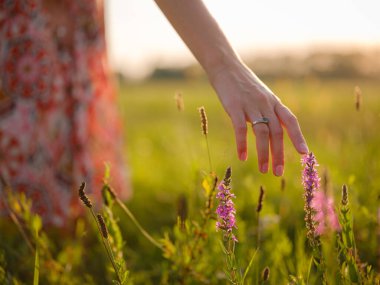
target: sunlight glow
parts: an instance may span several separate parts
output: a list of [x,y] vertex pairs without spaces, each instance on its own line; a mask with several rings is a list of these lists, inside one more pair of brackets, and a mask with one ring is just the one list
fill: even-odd
[[[256,1],[250,0],[205,0],[205,3],[224,31],[234,47],[241,53],[245,55],[253,54],[268,49],[273,52],[316,45],[338,45],[343,47],[376,45],[380,45],[380,18],[377,14],[380,9],[380,0],[324,0],[314,1],[292,0],[285,1],[277,0]],[[190,64],[194,59],[153,1],[137,0],[111,0],[107,2],[106,16],[107,24],[109,53],[112,67],[121,71],[138,76],[148,73],[154,65]]]

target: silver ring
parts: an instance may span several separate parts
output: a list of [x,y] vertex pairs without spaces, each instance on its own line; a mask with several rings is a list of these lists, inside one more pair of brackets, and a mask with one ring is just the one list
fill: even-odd
[[269,119],[265,117],[261,117],[263,118],[256,120],[252,122],[252,126],[256,126],[254,125],[262,123],[268,125],[269,123]]

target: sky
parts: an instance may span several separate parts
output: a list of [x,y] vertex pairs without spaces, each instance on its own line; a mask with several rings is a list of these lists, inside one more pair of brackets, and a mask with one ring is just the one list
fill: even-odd
[[[320,0],[316,1],[306,0],[204,0],[205,4],[219,24],[234,48],[243,56],[254,55],[264,52],[289,51],[295,51],[316,46],[323,46],[327,44],[347,48],[380,45],[380,0]],[[153,0],[106,0],[106,21],[108,50],[110,62],[113,69],[122,71],[129,76],[138,78],[149,73],[154,66],[171,66],[175,65],[184,66],[195,62],[194,58],[156,5]]]

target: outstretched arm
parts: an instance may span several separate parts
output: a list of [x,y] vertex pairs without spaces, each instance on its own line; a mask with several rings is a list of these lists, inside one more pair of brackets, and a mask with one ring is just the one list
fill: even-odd
[[253,131],[256,137],[256,146],[260,171],[265,174],[268,170],[269,149],[272,155],[272,165],[273,173],[278,176],[283,175],[284,165],[283,132],[284,126],[297,151],[302,154],[307,153],[308,149],[300,129],[297,119],[287,107],[281,103],[280,99],[244,64],[229,43],[224,34],[201,0],[154,0],[207,73],[209,80],[216,92],[225,110],[230,117],[234,128],[238,155],[239,159],[247,160],[247,122],[251,123],[264,117],[269,119],[269,124],[261,123],[253,125]]

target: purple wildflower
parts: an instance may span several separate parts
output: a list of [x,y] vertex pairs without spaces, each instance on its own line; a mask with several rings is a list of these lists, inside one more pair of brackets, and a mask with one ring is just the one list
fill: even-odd
[[320,186],[320,179],[316,168],[318,165],[317,161],[313,153],[311,152],[303,156],[301,162],[304,167],[302,175],[302,182],[305,192],[304,191],[305,204],[304,208],[305,212],[305,219],[307,232],[307,236],[312,246],[314,245],[315,241],[316,229],[317,223],[314,218],[315,211],[312,206],[312,201],[314,196],[314,192],[318,190]]
[[317,161],[313,153],[311,152],[303,156],[301,162],[304,167],[302,175],[302,183],[304,187],[305,192],[304,193],[305,203],[304,207],[305,213],[306,235],[310,245],[313,250],[313,258],[317,268],[318,272],[320,272],[323,284],[327,284],[325,275],[326,267],[324,259],[322,252],[321,242],[318,230],[320,230],[319,226],[318,213],[316,208],[315,210],[313,203],[315,203],[314,199],[315,195],[318,196],[321,191],[318,191],[320,184],[320,179],[316,168],[318,165]]
[[310,207],[313,196],[313,192],[319,189],[320,185],[320,180],[316,167],[319,166],[315,157],[313,153],[311,152],[305,155],[302,157],[301,162],[304,167],[304,169],[302,175],[302,183],[304,187],[305,191],[305,196],[306,202]]
[[219,228],[224,232],[224,236],[231,239],[236,242],[238,241],[235,236],[232,232],[233,228],[237,228],[235,216],[236,212],[234,204],[231,198],[237,198],[231,191],[230,183],[231,181],[231,168],[228,168],[225,177],[222,182],[218,186],[218,192],[216,197],[219,201],[219,204],[216,210],[218,216],[218,220],[216,224],[217,231]]
[[315,211],[314,219],[317,224],[315,233],[318,235],[322,235],[324,233],[329,229],[335,231],[339,231],[341,228],[339,223],[338,218],[334,209],[334,202],[332,198],[327,195],[322,191],[317,191],[314,195],[312,202],[312,207]]

